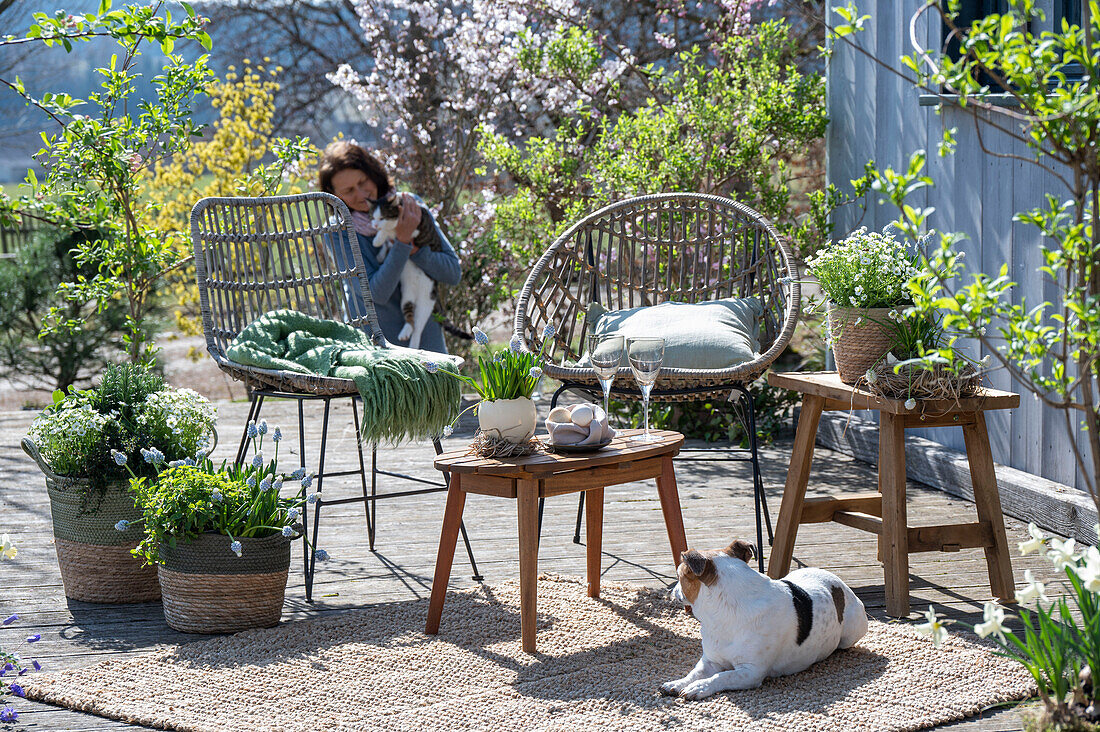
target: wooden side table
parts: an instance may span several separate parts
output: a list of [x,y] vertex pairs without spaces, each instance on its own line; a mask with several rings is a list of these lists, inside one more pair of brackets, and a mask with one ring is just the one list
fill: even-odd
[[435,468],[451,474],[425,632],[432,635],[438,632],[466,495],[471,493],[517,500],[520,565],[521,632],[523,651],[535,653],[536,594],[538,535],[538,498],[585,491],[587,508],[587,580],[589,597],[599,597],[604,487],[655,477],[675,567],[680,563],[680,555],[687,547],[672,461],[685,440],[679,432],[653,430],[660,439],[652,442],[635,442],[627,439],[641,430],[622,430],[608,447],[594,453],[574,454],[539,453],[515,459],[489,459],[470,454],[466,450],[443,453],[436,458]]
[[[980,547],[984,548],[992,594],[1003,602],[1012,602],[1015,594],[1009,552],[984,415],[987,410],[1017,408],[1020,395],[986,388],[981,396],[957,401],[923,400],[912,410],[906,409],[902,400],[884,399],[841,382],[836,372],[771,373],[769,384],[799,392],[804,396],[767,573],[775,580],[788,574],[799,524],[832,521],[879,535],[879,558],[884,564],[887,615],[901,617],[909,615],[908,553],[928,551],[952,551]],[[907,525],[904,429],[944,426],[962,426],[975,499],[978,522],[912,528]],[[823,410],[853,410],[876,410],[880,413],[879,434],[878,491],[842,497],[805,498],[819,418]]]

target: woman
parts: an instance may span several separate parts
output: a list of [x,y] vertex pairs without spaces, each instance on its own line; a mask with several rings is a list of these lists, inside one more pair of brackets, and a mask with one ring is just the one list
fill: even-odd
[[[400,345],[396,338],[405,323],[401,305],[399,282],[402,270],[411,261],[434,281],[448,285],[457,285],[462,274],[458,255],[429,213],[427,222],[422,222],[422,210],[413,196],[404,196],[397,225],[397,240],[382,264],[378,262],[379,248],[374,245],[375,230],[371,214],[377,200],[387,195],[394,186],[382,163],[360,146],[346,141],[336,141],[327,146],[322,156],[318,182],[320,190],[336,195],[349,207],[356,232],[356,244],[360,249],[367,273],[370,291],[383,334],[388,341]],[[428,321],[421,338],[420,349],[447,353],[440,323],[433,318]],[[443,249],[437,252],[413,246],[414,233],[422,224],[435,226]],[[348,241],[342,237],[332,246],[338,267],[350,269],[355,265]],[[348,297],[350,317],[359,317],[357,298]],[[357,278],[347,281],[349,287],[360,287]]]

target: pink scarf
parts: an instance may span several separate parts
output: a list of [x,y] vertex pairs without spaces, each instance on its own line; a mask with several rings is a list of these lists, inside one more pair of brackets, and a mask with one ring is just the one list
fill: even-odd
[[373,237],[377,232],[377,227],[374,225],[373,218],[370,214],[354,210],[351,213],[352,222],[355,230],[358,234],[369,237]]

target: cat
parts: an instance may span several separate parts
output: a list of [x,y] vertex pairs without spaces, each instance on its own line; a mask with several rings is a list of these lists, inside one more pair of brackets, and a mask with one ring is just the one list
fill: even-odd
[[[402,311],[406,322],[396,339],[400,341],[407,341],[410,348],[419,348],[423,331],[436,306],[435,282],[412,262],[407,262],[401,274],[400,281]],[[382,264],[396,240],[396,228],[401,206],[401,196],[411,194],[401,194],[391,190],[389,194],[378,201],[374,211],[375,224],[378,230],[374,243],[379,247],[378,262]],[[413,246],[426,247],[435,252],[442,251],[442,244],[435,228],[431,223],[431,216],[427,208],[421,205],[422,224],[414,233]]]

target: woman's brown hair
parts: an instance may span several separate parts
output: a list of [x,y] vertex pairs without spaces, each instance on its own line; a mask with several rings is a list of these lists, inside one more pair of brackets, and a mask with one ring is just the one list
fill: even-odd
[[342,140],[331,142],[324,150],[319,167],[318,184],[320,191],[333,193],[332,178],[342,170],[353,169],[362,171],[376,186],[379,198],[386,196],[393,186],[390,176],[380,161],[357,144]]

